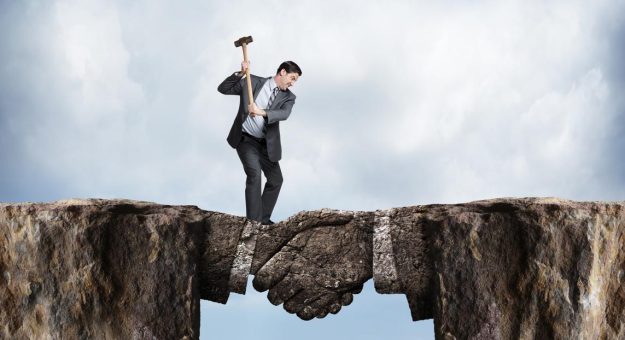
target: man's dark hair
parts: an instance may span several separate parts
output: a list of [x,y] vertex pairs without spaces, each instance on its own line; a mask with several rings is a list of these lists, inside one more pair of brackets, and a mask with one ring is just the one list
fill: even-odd
[[282,69],[284,69],[288,73],[297,73],[300,77],[302,74],[302,72],[300,68],[295,62],[291,61],[286,61],[281,64],[277,70],[276,74],[279,74]]

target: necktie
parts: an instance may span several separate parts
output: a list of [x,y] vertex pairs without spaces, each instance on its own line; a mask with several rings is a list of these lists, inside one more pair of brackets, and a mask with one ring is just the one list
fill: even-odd
[[269,99],[267,106],[267,108],[270,108],[272,104],[276,97],[279,90],[279,88],[277,87],[275,87]]

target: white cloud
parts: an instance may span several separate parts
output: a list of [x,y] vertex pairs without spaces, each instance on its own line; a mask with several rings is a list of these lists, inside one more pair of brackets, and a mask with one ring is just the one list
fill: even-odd
[[71,109],[66,113],[74,115],[67,118],[79,123],[81,127],[93,129],[113,121],[120,125],[124,123],[124,114],[145,104],[141,87],[128,77],[129,54],[121,39],[121,27],[115,6],[107,2],[91,1],[78,2],[70,1],[60,1],[55,4],[54,13],[56,24],[49,32],[49,38],[54,42],[55,50],[49,51],[58,55],[61,63],[54,66],[63,71],[68,88],[63,89],[71,94],[70,101]]
[[[51,92],[24,94],[43,104],[23,120],[37,127],[21,141],[35,164],[78,187],[77,194],[126,195],[157,199],[195,201],[205,207],[242,213],[238,188],[243,182],[236,153],[224,142],[239,100],[216,93],[216,85],[238,66],[241,52],[231,43],[240,36],[251,34],[256,38],[250,49],[254,72],[269,76],[281,60],[292,59],[301,65],[305,73],[294,89],[298,96],[293,116],[283,124],[285,187],[276,212],[283,218],[300,209],[338,205],[362,208],[478,198],[489,195],[528,195],[542,193],[598,198],[608,183],[596,178],[608,141],[598,138],[612,128],[603,122],[614,120],[615,91],[606,80],[605,56],[611,49],[601,35],[607,25],[614,25],[614,3],[552,2],[548,4],[516,1],[483,4],[444,2],[435,4],[404,2],[358,6],[346,1],[299,4],[285,7],[277,1],[261,6],[254,2],[234,4],[190,4],[178,7],[164,2],[141,1],[132,3],[58,1],[49,8],[34,5],[30,10],[53,19],[48,28],[30,32],[40,43],[41,82],[52,83]],[[591,181],[597,189],[566,187],[559,179],[575,182]],[[256,13],[247,20],[240,19],[244,11]],[[230,197],[227,203],[219,203],[219,197]],[[37,74],[21,79],[37,81]]]

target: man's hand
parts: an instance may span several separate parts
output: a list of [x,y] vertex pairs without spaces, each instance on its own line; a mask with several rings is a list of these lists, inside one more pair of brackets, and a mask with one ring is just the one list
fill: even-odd
[[258,108],[258,106],[254,103],[252,103],[248,105],[248,111],[250,115],[250,116],[254,117],[256,115],[264,117],[266,116],[266,112],[262,109]]
[[255,288],[261,292],[269,289],[268,298],[275,305],[283,303],[286,311],[297,314],[301,319],[309,320],[315,317],[321,318],[330,313],[337,313],[343,306],[352,303],[353,295],[361,291],[364,283],[372,276],[372,237],[371,224],[357,218],[346,221],[340,214],[330,213],[319,219],[315,226],[305,226],[296,221],[287,221],[282,231],[282,223],[272,226],[266,237],[260,236],[256,249],[265,242],[272,243],[297,229],[294,235],[283,241],[275,253],[256,273],[253,283]]
[[241,64],[241,74],[245,74],[246,71],[249,66],[249,61],[245,62],[247,61],[242,61]]

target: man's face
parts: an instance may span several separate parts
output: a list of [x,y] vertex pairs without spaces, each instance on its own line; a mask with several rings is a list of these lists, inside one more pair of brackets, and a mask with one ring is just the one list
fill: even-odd
[[298,73],[287,73],[285,69],[282,69],[278,75],[276,77],[276,83],[279,88],[284,91],[295,84],[299,77]]

